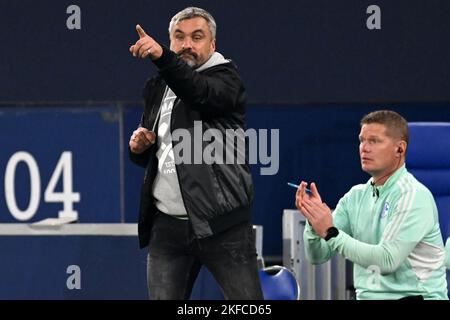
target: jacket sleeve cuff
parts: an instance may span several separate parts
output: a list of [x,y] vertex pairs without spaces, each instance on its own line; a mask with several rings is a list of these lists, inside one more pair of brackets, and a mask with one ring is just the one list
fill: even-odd
[[129,155],[130,160],[136,164],[140,166],[145,168],[147,165],[149,159],[150,151],[151,146],[141,154],[136,154],[131,151],[130,147],[128,147]]
[[320,238],[320,237],[314,230],[310,224],[308,220],[306,220],[305,225],[305,231],[308,236],[308,238],[312,239],[316,238]]
[[161,46],[163,50],[162,56],[155,60],[153,60],[153,63],[160,69],[161,69],[168,66],[173,59],[174,59],[175,53],[170,50],[170,49],[163,45],[161,45]]

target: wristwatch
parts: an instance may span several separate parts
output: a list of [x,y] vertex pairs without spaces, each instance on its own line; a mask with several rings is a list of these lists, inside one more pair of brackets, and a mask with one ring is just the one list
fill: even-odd
[[327,241],[334,237],[338,236],[339,232],[339,230],[335,227],[334,226],[330,227],[327,231],[327,233],[325,237],[323,238]]

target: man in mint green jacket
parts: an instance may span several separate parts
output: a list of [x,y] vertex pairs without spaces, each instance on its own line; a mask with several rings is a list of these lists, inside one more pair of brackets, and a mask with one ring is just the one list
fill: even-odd
[[357,299],[447,299],[447,285],[444,261],[445,257],[444,246],[439,226],[437,208],[431,192],[408,172],[405,166],[405,155],[408,143],[408,127],[405,119],[393,111],[383,110],[370,113],[361,120],[360,142],[359,149],[362,169],[373,177],[365,184],[357,185],[341,198],[333,213],[321,199],[315,183],[310,184],[311,194],[306,193],[307,182],[302,181],[296,195],[296,206],[308,221],[304,233],[304,243],[308,259],[315,265],[328,261],[336,251],[354,263],[354,285],[356,289]]

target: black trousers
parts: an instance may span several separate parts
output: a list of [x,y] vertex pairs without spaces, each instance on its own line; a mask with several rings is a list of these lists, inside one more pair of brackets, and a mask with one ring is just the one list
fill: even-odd
[[147,271],[149,295],[150,299],[162,299],[166,300],[173,299],[189,299],[195,281],[202,265],[206,266],[219,284],[226,299],[241,300],[259,300],[263,298],[259,277],[252,226],[247,223],[237,225],[221,233],[202,239],[195,238],[190,222],[186,220],[181,220],[162,213],[158,213],[153,224],[149,246],[148,264]]

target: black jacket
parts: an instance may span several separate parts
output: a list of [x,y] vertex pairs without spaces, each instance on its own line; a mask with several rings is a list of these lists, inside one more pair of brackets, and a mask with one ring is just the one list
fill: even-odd
[[[167,84],[177,96],[172,110],[171,131],[181,128],[187,129],[192,135],[195,121],[202,121],[203,132],[211,128],[219,129],[225,138],[225,129],[245,129],[245,107],[246,99],[245,90],[236,68],[232,62],[214,66],[199,72],[195,71],[175,54],[166,48],[163,48],[163,55],[153,63],[159,68],[159,75],[147,81],[144,90],[145,107],[140,124],[151,131]],[[245,164],[204,164],[195,164],[192,160],[190,164],[185,163],[175,164],[184,204],[194,231],[198,238],[207,237],[225,230],[237,224],[250,220],[250,214],[253,195],[253,186],[249,166]],[[137,164],[146,168],[142,187],[138,230],[140,247],[146,247],[149,242],[153,217],[156,211],[152,194],[152,186],[157,172],[158,162],[156,157],[157,143],[140,155],[130,152],[130,159]],[[203,148],[210,143],[203,141]],[[192,159],[195,154],[192,149]],[[173,141],[174,148],[177,143]]]

